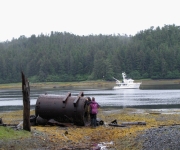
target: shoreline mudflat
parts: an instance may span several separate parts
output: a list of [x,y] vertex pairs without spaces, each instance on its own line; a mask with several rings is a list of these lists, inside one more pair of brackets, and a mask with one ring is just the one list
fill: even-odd
[[[31,136],[26,138],[0,140],[0,148],[5,149],[9,149],[12,147],[15,149],[22,149],[25,147],[29,147],[29,149],[74,149],[91,149],[96,144],[104,142],[112,144],[108,145],[112,149],[127,149],[125,150],[147,149],[151,147],[152,142],[162,147],[162,142],[158,142],[159,139],[155,138],[156,134],[152,135],[157,132],[158,133],[158,137],[165,141],[175,138],[176,134],[179,136],[177,133],[179,129],[180,119],[180,109],[164,111],[160,110],[143,110],[127,108],[121,109],[103,108],[99,108],[98,118],[102,119],[106,124],[93,129],[89,126],[85,127],[73,126],[69,127],[49,126],[31,126]],[[3,119],[4,123],[18,123],[22,121],[22,110],[18,110],[20,111],[6,112],[8,113],[0,112],[0,115]],[[129,125],[125,127],[115,127],[107,125],[113,121],[113,120],[117,120],[117,123],[120,124],[124,122],[135,122],[142,121],[146,122],[146,125]],[[171,142],[167,143],[169,148],[171,147]],[[34,109],[31,112],[32,116],[34,113]],[[177,144],[175,150],[178,145],[178,141]],[[174,141],[172,144],[175,144]]]

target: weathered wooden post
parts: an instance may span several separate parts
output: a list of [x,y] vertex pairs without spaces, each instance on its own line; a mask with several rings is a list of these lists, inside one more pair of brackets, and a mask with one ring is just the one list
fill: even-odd
[[31,131],[30,120],[30,90],[29,83],[27,79],[25,79],[25,77],[23,73],[24,72],[21,72],[22,76],[22,86],[23,102],[23,129],[29,131]]

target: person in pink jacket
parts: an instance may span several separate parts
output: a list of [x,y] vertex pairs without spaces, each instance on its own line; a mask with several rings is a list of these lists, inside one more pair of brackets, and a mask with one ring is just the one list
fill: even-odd
[[92,100],[90,104],[91,112],[91,123],[92,127],[96,127],[97,121],[96,121],[98,110],[98,108],[101,106],[96,102],[94,97],[92,97]]

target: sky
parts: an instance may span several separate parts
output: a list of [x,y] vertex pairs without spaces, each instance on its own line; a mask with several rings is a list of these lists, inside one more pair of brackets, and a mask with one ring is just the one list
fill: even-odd
[[179,27],[180,23],[180,12],[178,0],[0,0],[1,3],[0,8],[0,42],[9,40],[10,42],[14,38],[18,38],[22,35],[29,37],[34,34],[37,36],[42,33],[46,35],[50,34],[51,31],[64,32],[68,32],[77,35],[96,35],[100,34],[107,35],[111,34],[130,35],[134,35],[142,30],[146,30],[153,26],[154,28],[158,27],[162,27],[165,25],[170,25],[174,24]]

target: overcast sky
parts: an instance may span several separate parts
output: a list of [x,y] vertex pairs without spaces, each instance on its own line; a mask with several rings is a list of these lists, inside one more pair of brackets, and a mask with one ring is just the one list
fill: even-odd
[[65,31],[74,34],[78,35],[103,34],[121,34],[134,35],[138,32],[142,30],[148,29],[152,26],[156,27],[159,26],[170,25],[174,24],[178,26],[180,25],[180,12],[178,0],[0,0],[1,4],[0,11],[0,42],[8,40],[10,41],[13,37],[18,38],[22,35],[29,37],[33,34],[37,35],[44,34],[48,34],[52,31],[64,32]]

